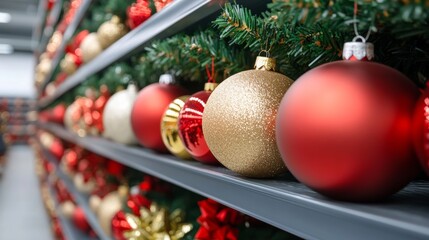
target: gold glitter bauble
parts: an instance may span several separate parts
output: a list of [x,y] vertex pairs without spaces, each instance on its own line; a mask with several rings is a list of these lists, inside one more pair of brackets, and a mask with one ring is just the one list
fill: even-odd
[[162,118],[161,123],[161,133],[162,139],[164,144],[171,153],[180,158],[185,159],[191,159],[191,157],[187,151],[182,141],[179,136],[178,125],[178,120],[179,114],[189,96],[185,95],[175,99],[169,105]]
[[258,178],[271,177],[281,174],[287,170],[282,160],[276,144],[275,131],[277,110],[284,94],[294,81],[281,74],[264,69],[272,69],[272,61],[264,61],[271,64],[261,69],[260,64],[256,64],[260,70],[249,70],[238,73],[223,81],[213,92],[207,102],[203,116],[203,132],[207,143],[214,156],[225,166],[233,171],[245,176]]
[[61,60],[60,67],[61,67],[61,71],[65,72],[67,75],[71,75],[77,70],[77,66],[75,63],[75,56],[69,53],[67,53],[64,58],[65,59]]
[[115,16],[113,16],[110,20],[101,24],[99,28],[98,29],[97,34],[101,47],[105,49],[115,42],[127,33],[127,29],[125,25],[121,22],[119,17]]
[[100,54],[103,50],[103,49],[98,39],[97,34],[98,33],[90,33],[82,42],[80,45],[81,52],[82,56],[82,60],[86,63],[90,61]]

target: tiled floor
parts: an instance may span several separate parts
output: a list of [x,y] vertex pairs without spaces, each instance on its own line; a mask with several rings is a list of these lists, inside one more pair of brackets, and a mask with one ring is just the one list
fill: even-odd
[[48,240],[52,239],[48,218],[42,202],[39,187],[38,180],[35,174],[34,165],[34,156],[33,152],[28,146],[18,145],[10,148],[8,153],[6,167],[0,180],[0,240]]

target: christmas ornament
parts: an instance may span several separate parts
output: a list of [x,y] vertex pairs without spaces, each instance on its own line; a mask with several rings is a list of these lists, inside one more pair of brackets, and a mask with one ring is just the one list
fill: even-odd
[[126,90],[123,90],[116,93],[108,100],[106,105],[104,109],[103,115],[104,137],[109,138],[117,142],[125,144],[133,144],[137,142],[131,124],[130,117],[132,113],[133,104],[136,98],[137,94],[137,90],[135,84],[130,84]]
[[194,94],[186,101],[183,107],[180,112],[178,125],[179,129],[179,135],[189,154],[195,159],[204,163],[210,164],[214,164],[218,163],[218,162],[211,152],[208,146],[204,137],[202,123],[204,110],[208,99],[215,88],[218,84],[209,82],[205,84],[204,91],[201,91]]
[[125,25],[123,24],[118,16],[112,16],[112,18],[108,21],[104,23],[98,28],[97,33],[98,39],[100,44],[103,49],[107,48],[127,33],[127,30]]
[[148,148],[162,152],[168,151],[163,143],[159,127],[164,113],[168,106],[174,99],[186,94],[186,90],[176,85],[173,85],[174,81],[174,76],[167,74],[161,75],[159,83],[152,84],[142,89],[139,93],[132,108],[131,117],[131,122],[133,130],[140,144]]
[[221,83],[213,92],[207,102],[203,116],[203,131],[206,142],[214,156],[226,167],[244,176],[261,178],[275,176],[287,171],[277,149],[274,128],[277,109],[284,94],[292,83],[291,79],[273,71],[275,67],[275,59],[259,56],[256,61],[254,70],[243,71],[230,77]]
[[61,103],[61,104],[56,105],[55,107],[50,110],[48,120],[49,118],[49,121],[62,125],[64,121],[64,117],[66,109],[65,105]]
[[100,85],[100,96],[95,100],[93,109],[92,111],[93,127],[95,127],[98,133],[103,133],[104,130],[103,125],[103,118],[102,118],[105,106],[106,106],[107,102],[110,97],[110,93],[107,86],[106,85],[102,85],[101,87]]
[[75,208],[72,218],[73,223],[74,223],[77,228],[84,232],[88,232],[91,228],[86,218],[84,210],[80,207],[79,206]]
[[179,136],[178,123],[178,119],[179,113],[183,106],[185,101],[190,97],[186,95],[175,99],[169,105],[167,109],[162,117],[161,124],[161,136],[164,144],[171,153],[178,157],[185,159],[189,159],[191,157],[187,152],[183,143]]
[[97,35],[97,33],[91,33],[81,42],[80,46],[82,57],[83,62],[86,63],[90,61],[100,54],[103,50],[102,46]]
[[73,181],[75,186],[78,191],[83,193],[88,194],[93,191],[96,186],[96,185],[93,179],[85,179],[84,175],[81,173],[76,173],[74,177],[73,176]]
[[60,65],[61,71],[62,71],[68,75],[72,75],[82,63],[82,59],[80,57],[73,53],[66,53],[63,60],[61,61]]
[[140,210],[141,217],[128,213],[123,214],[118,214],[112,223],[114,229],[122,229],[122,237],[120,231],[115,230],[115,235],[119,235],[119,239],[136,239],[142,236],[146,236],[147,239],[166,239],[177,240],[182,239],[185,235],[191,231],[193,227],[191,223],[184,223],[185,215],[184,211],[177,209],[170,213],[168,209],[160,207],[153,202],[149,208],[142,207]]
[[421,96],[418,101],[414,112],[413,121],[413,137],[414,145],[422,167],[428,176],[429,174],[429,80],[426,84],[426,88]]
[[174,1],[172,0],[154,0],[155,5],[156,9],[157,12],[161,11],[161,10],[172,2]]
[[149,1],[147,0],[137,0],[137,2],[132,4],[127,10],[127,24],[130,29],[134,29],[135,28],[147,20],[152,15],[152,11],[149,5]]
[[[276,131],[278,146],[284,161],[288,168],[298,180],[313,189],[332,198],[354,201],[370,201],[382,199],[401,189],[416,175],[417,167],[411,141],[411,120],[412,112],[419,95],[418,89],[401,73],[389,67],[376,63],[364,61],[336,61],[318,67],[302,75],[285,95],[279,108]],[[372,44],[360,42],[352,42],[344,45],[344,59],[372,59]]]
[[96,214],[97,214],[101,203],[102,198],[97,195],[94,194],[90,196],[89,201],[89,205],[91,210]]
[[60,160],[62,157],[64,153],[64,147],[61,140],[55,137],[48,149],[54,157],[58,160]]
[[60,204],[60,206],[59,206],[61,214],[68,219],[70,219],[73,215],[75,211],[76,206],[75,205],[72,201],[68,200]]
[[197,220],[200,225],[199,229],[195,236],[195,239],[200,240],[222,239],[223,240],[238,240],[238,226],[244,223],[244,215],[233,209],[226,207],[215,201],[211,199],[206,199],[198,202],[201,213]]
[[119,190],[110,193],[105,196],[102,200],[98,209],[97,217],[100,224],[105,233],[109,236],[111,236],[111,225],[112,219],[118,211],[120,211],[122,207],[122,205],[128,193],[128,189],[126,187],[122,186],[118,189]]
[[74,131],[74,122],[73,115],[75,115],[76,111],[78,111],[79,106],[78,105],[76,102],[73,102],[72,104],[68,106],[65,112],[64,117],[64,124],[67,129],[71,131]]

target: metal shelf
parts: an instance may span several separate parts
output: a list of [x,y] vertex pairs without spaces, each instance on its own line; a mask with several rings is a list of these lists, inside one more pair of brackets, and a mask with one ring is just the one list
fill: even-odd
[[50,162],[55,166],[57,176],[63,181],[76,202],[84,211],[86,215],[88,222],[92,228],[99,238],[103,240],[107,240],[112,239],[107,236],[101,227],[95,214],[90,208],[89,203],[89,196],[78,191],[71,180],[61,169],[58,164],[59,161],[47,150],[42,146],[40,142],[38,142],[42,149],[43,154],[47,159]]
[[40,43],[37,49],[39,53],[41,53],[45,50],[48,43],[49,39],[52,35],[53,34],[55,25],[58,23],[60,15],[62,10],[63,2],[62,0],[59,0],[55,2],[55,4],[47,17],[44,21],[50,21],[50,24],[45,25],[42,32],[42,36],[40,40]]
[[55,189],[54,189],[51,181],[48,181],[49,189],[50,193],[54,200],[55,206],[55,211],[57,216],[60,220],[63,231],[65,238],[65,239],[72,240],[94,240],[98,238],[93,238],[84,233],[76,228],[70,219],[68,219],[63,215],[59,209],[59,205],[54,193],[56,193]]
[[[62,95],[94,74],[110,65],[133,51],[141,48],[150,43],[150,41],[156,38],[164,38],[180,31],[219,10],[220,10],[222,1],[204,0],[176,0],[161,11],[155,14],[137,28],[127,34],[112,45],[90,62],[82,66],[72,75],[67,78],[58,88],[53,95],[43,98],[39,103],[39,107],[43,108]],[[53,61],[53,67],[57,66],[58,62]],[[47,80],[52,77],[52,74],[48,74]],[[43,87],[46,87],[47,82],[46,80]]]
[[73,36],[82,19],[90,5],[92,1],[93,0],[83,0],[80,7],[79,8],[76,12],[74,17],[65,31],[63,37],[62,41],[59,46],[52,60],[51,70],[49,72],[46,77],[41,86],[41,90],[40,88],[39,91],[40,93],[42,89],[44,89],[51,79],[52,78],[56,68],[60,62],[64,53],[67,44]]
[[82,146],[91,151],[117,161],[123,164],[160,178],[197,193],[214,199],[224,204],[256,218],[306,239],[429,239],[429,181],[417,181],[412,183],[403,190],[384,202],[375,204],[363,204],[339,202],[326,198],[314,192],[295,180],[291,176],[287,176],[273,180],[260,180],[243,178],[224,168],[220,167],[204,165],[197,162],[181,160],[169,155],[158,154],[150,150],[134,146],[125,146],[105,139],[94,137],[86,137],[82,138],[58,125],[50,124],[38,124],[41,128],[51,132],[59,137]]

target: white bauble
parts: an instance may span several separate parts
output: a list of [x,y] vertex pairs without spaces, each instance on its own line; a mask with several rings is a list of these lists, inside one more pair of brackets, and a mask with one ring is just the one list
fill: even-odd
[[103,50],[98,38],[97,33],[91,33],[81,42],[80,46],[82,57],[83,62],[86,63],[90,61],[100,54]]
[[116,93],[108,100],[104,110],[103,115],[104,137],[111,139],[116,142],[126,144],[136,144],[137,142],[136,138],[131,125],[131,119],[130,121],[132,107],[135,99],[137,95],[137,90],[136,85],[130,84],[126,90],[123,90]]

